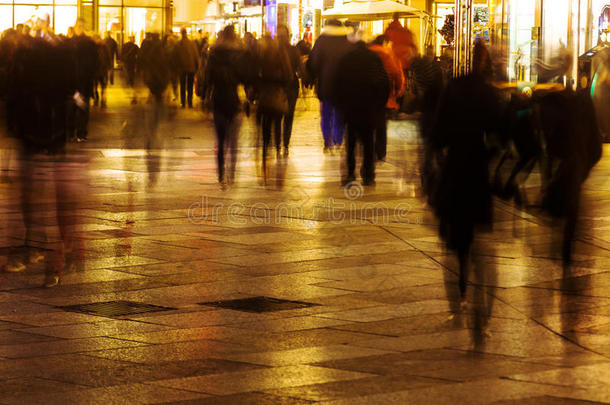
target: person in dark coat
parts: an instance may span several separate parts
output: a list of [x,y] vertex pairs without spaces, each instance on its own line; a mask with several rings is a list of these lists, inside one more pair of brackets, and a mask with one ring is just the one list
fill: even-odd
[[264,36],[261,42],[259,60],[258,82],[257,86],[258,104],[262,122],[262,136],[263,140],[262,155],[262,161],[263,175],[266,180],[267,152],[271,142],[273,132],[276,143],[278,158],[280,153],[282,126],[282,120],[289,112],[288,88],[294,77],[288,54],[285,48],[269,36]]
[[310,79],[317,81],[316,91],[321,105],[321,127],[324,140],[324,151],[328,152],[334,147],[342,146],[345,126],[344,119],[340,111],[337,107],[337,95],[335,91],[335,86],[337,79],[342,73],[338,68],[339,62],[350,49],[351,45],[347,38],[346,29],[339,20],[328,20],[322,33],[314,45],[306,65]]
[[[210,94],[213,112],[213,117],[217,140],[217,153],[218,179],[222,186],[233,181],[237,155],[237,133],[239,126],[239,118],[240,102],[238,94],[238,86],[247,82],[244,51],[236,36],[233,25],[229,25],[223,29],[218,39],[211,48],[204,77],[206,82],[204,87]],[[228,177],[225,173],[225,155],[227,148],[231,155]]]
[[[23,37],[16,50],[12,63],[10,84],[19,91],[14,110],[16,114],[15,135],[20,144],[20,156],[21,203],[25,229],[25,240],[26,252],[22,261],[10,256],[5,271],[12,272],[25,271],[28,264],[38,262],[46,258],[44,287],[53,287],[59,284],[61,274],[67,262],[78,256],[83,260],[82,249],[78,249],[74,234],[77,230],[74,216],[70,209],[74,207],[75,199],[72,193],[74,182],[68,179],[69,169],[66,164],[65,149],[68,135],[67,112],[72,100],[82,99],[77,90],[81,76],[78,75],[79,49],[74,47],[70,40],[55,37],[49,29],[49,17],[46,12],[36,20],[35,37]],[[45,255],[27,247],[32,240],[36,212],[41,190],[40,178],[34,174],[41,171],[49,172],[49,176],[45,176],[44,181],[51,184],[55,194],[60,241],[52,244],[52,251]]]
[[[139,47],[135,43],[135,36],[130,36],[128,42],[123,45],[121,53],[121,62],[125,71],[127,78],[127,82],[128,86],[132,88],[132,91],[135,87],[136,69],[138,62]],[[137,101],[134,93],[132,100],[132,104],[135,104]]]
[[79,99],[74,107],[74,125],[76,133],[76,141],[81,142],[87,140],[90,102],[93,92],[95,79],[98,68],[98,49],[94,40],[85,34],[83,19],[78,19],[75,24],[74,29],[74,37],[70,39],[73,47],[76,59],[76,85],[78,93],[75,98]]
[[347,138],[346,142],[347,156],[347,175],[344,180],[344,184],[348,184],[355,180],[355,150],[357,142],[362,145],[363,155],[363,162],[360,171],[364,185],[373,185],[375,181],[375,172],[374,131],[379,114],[383,111],[390,92],[390,85],[388,76],[381,60],[377,54],[369,49],[363,41],[359,41],[339,62],[338,69],[341,73],[336,78],[337,105],[342,111],[347,121]]
[[287,26],[279,26],[277,38],[282,52],[284,52],[290,65],[289,68],[290,80],[288,81],[284,90],[286,93],[288,105],[288,111],[284,114],[283,119],[282,136],[280,140],[279,136],[275,138],[277,154],[280,154],[281,145],[283,139],[284,157],[287,157],[289,153],[289,148],[296,105],[299,93],[299,76],[302,75],[303,69],[300,53],[298,49],[290,44],[290,36]]
[[182,27],[181,34],[181,39],[176,45],[175,54],[178,60],[180,87],[180,99],[182,108],[185,108],[188,101],[188,107],[192,108],[194,76],[197,70],[200,58],[200,53],[195,42],[188,38],[186,29]]
[[109,56],[110,66],[108,78],[109,83],[112,85],[114,84],[114,69],[115,63],[119,58],[118,49],[118,45],[116,41],[112,37],[110,31],[106,31],[104,41],[105,46]]
[[487,49],[481,42],[476,42],[473,53],[473,71],[468,75],[453,79],[448,85],[441,99],[435,124],[431,132],[434,159],[437,159],[440,172],[434,186],[428,191],[433,194],[429,198],[439,220],[439,232],[449,249],[457,251],[460,273],[459,285],[461,296],[465,296],[468,273],[468,261],[476,227],[490,228],[492,223],[492,201],[488,170],[490,154],[485,143],[486,134],[495,130],[500,121],[499,103],[496,92],[488,81],[491,63]]
[[106,99],[105,94],[109,76],[109,72],[111,69],[111,59],[106,45],[104,41],[96,35],[93,39],[96,41],[98,62],[97,63],[97,70],[95,75],[94,92],[93,96],[94,100],[94,107],[99,105],[103,108],[106,108]]

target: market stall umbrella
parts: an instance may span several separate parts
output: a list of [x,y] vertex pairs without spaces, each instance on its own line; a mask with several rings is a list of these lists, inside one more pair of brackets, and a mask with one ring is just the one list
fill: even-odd
[[391,19],[396,12],[402,17],[418,17],[423,12],[417,9],[394,1],[388,0],[367,1],[363,0],[354,0],[341,6],[335,7],[322,12],[322,17],[327,19],[332,18],[342,19],[347,18],[351,20],[374,20]]

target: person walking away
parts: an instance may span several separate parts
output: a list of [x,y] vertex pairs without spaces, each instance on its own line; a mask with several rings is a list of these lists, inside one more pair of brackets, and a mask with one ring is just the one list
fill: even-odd
[[384,109],[390,92],[390,83],[382,62],[375,52],[371,51],[363,41],[359,41],[354,46],[340,61],[338,69],[341,73],[336,78],[337,105],[342,110],[347,122],[347,137],[346,141],[347,159],[347,173],[342,182],[347,185],[355,180],[355,169],[356,163],[355,156],[356,144],[361,143],[363,152],[363,160],[360,172],[364,185],[375,185],[374,150],[374,130],[377,118]]
[[397,98],[401,95],[404,85],[405,78],[401,65],[394,53],[389,47],[385,46],[386,38],[384,35],[380,35],[369,45],[369,49],[377,54],[382,62],[388,78],[390,86],[390,93],[386,103],[385,108],[380,110],[376,120],[374,141],[376,157],[379,160],[384,160],[386,156],[387,146],[387,117],[386,110],[395,111],[399,109]]
[[181,28],[181,39],[176,46],[176,52],[178,60],[179,75],[180,81],[180,99],[182,108],[185,108],[188,101],[188,107],[192,109],[194,75],[197,70],[200,56],[197,46],[193,41],[188,38],[186,28]]
[[322,33],[314,45],[306,66],[310,79],[317,82],[316,90],[321,106],[321,127],[324,140],[324,153],[330,152],[333,148],[337,149],[342,145],[345,126],[344,120],[340,110],[336,106],[338,96],[334,91],[338,76],[342,74],[338,69],[339,61],[348,53],[352,45],[347,38],[347,31],[340,21],[333,19],[327,21]]
[[123,45],[120,59],[126,74],[127,82],[132,91],[132,99],[131,103],[136,104],[137,102],[135,90],[136,70],[136,67],[138,63],[139,46],[135,44],[135,36],[130,36],[128,42]]
[[440,172],[437,185],[430,190],[434,194],[428,198],[439,220],[439,233],[449,249],[457,252],[459,263],[459,287],[461,298],[465,298],[470,253],[476,229],[490,229],[492,224],[492,201],[488,170],[490,155],[485,141],[487,134],[498,130],[497,126],[501,123],[499,102],[497,94],[489,82],[490,63],[489,53],[481,41],[476,41],[473,52],[473,66],[472,73],[452,80],[445,90],[440,103],[430,141],[434,150],[429,157],[437,160]]
[[[228,25],[223,30],[210,50],[206,70],[204,77],[206,82],[204,88],[209,92],[212,103],[214,125],[217,138],[217,156],[218,180],[222,187],[233,182],[237,155],[237,134],[239,127],[239,119],[240,101],[238,95],[238,85],[247,83],[247,78],[245,74],[245,53],[236,36],[233,25]],[[231,158],[227,176],[225,172],[225,154],[228,148]]]
[[75,96],[76,101],[73,106],[75,135],[77,142],[82,142],[87,140],[88,132],[88,126],[90,107],[90,100],[92,96],[96,73],[98,70],[98,52],[96,43],[93,39],[86,35],[84,28],[84,20],[79,18],[74,25],[74,37],[70,40],[74,49],[76,60],[76,86],[77,92]]
[[118,49],[118,45],[116,41],[112,37],[110,31],[106,31],[104,40],[104,44],[106,48],[109,55],[110,66],[108,78],[109,83],[112,85],[114,84],[114,69],[115,63],[119,58]]
[[280,156],[281,142],[283,139],[284,157],[288,157],[289,153],[289,148],[296,105],[299,93],[299,78],[303,73],[303,67],[299,50],[290,44],[290,36],[288,28],[285,26],[278,27],[277,36],[281,52],[285,54],[290,65],[289,69],[291,77],[284,90],[287,96],[288,108],[287,113],[283,116],[282,139],[275,138],[277,155]]
[[262,136],[263,140],[262,155],[262,166],[264,180],[267,176],[267,152],[271,142],[271,136],[273,132],[279,158],[281,139],[282,126],[282,118],[288,114],[289,110],[288,94],[286,90],[294,76],[288,55],[284,47],[280,46],[279,41],[273,39],[269,36],[264,36],[260,51],[260,60],[257,89],[260,115],[262,120]]
[[96,35],[94,38],[97,46],[97,55],[98,59],[97,70],[95,77],[94,90],[94,105],[96,106],[100,105],[102,108],[106,108],[106,100],[105,93],[108,82],[109,73],[111,66],[110,56],[103,40]]

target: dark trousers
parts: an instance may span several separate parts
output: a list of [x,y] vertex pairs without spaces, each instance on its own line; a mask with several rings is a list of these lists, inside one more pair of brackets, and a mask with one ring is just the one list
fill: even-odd
[[184,72],[180,74],[180,94],[181,104],[184,108],[188,100],[188,106],[192,107],[193,92],[194,78],[194,72]]
[[366,119],[371,117],[356,117],[347,118],[347,137],[346,141],[347,155],[347,162],[348,178],[354,178],[356,162],[355,155],[356,146],[359,142],[362,146],[363,154],[363,160],[360,172],[364,181],[372,181],[375,179],[374,156],[374,119]]
[[266,166],[266,162],[267,152],[269,146],[271,142],[272,126],[273,126],[274,136],[279,151],[279,143],[281,136],[282,126],[281,128],[282,115],[278,113],[271,113],[263,112],[262,117],[262,125],[263,147],[263,168],[267,167]]
[[220,110],[214,110],[213,116],[217,139],[217,156],[218,178],[221,183],[225,178],[225,155],[227,148],[231,156],[229,171],[228,180],[232,182],[234,176],[234,172],[236,164],[237,142],[237,130],[236,132],[237,122],[236,113],[224,112]]
[[83,97],[85,105],[83,109],[74,104],[74,117],[76,133],[77,138],[83,139],[87,139],[88,131],[88,127],[90,104],[90,97]]
[[[288,148],[290,143],[291,136],[295,110],[297,98],[288,96],[288,111],[283,117],[283,129],[282,133],[283,137],[283,144],[284,148]],[[276,149],[280,151],[282,138],[276,130],[275,135]]]
[[374,146],[375,150],[376,158],[380,160],[384,159],[386,157],[387,143],[387,124],[386,113],[385,109],[384,109],[377,112],[375,121],[375,125]]

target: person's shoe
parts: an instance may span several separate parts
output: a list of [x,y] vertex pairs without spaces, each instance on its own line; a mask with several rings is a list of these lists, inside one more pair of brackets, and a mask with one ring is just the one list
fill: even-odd
[[41,262],[45,257],[44,255],[37,251],[33,251],[29,253],[28,258],[28,262],[32,264],[35,264]]
[[374,186],[376,183],[374,179],[364,179],[362,183],[363,186]]
[[277,160],[281,159],[281,152],[279,148],[277,148],[276,151],[276,158]]
[[137,99],[135,98],[134,98],[131,100],[131,104],[134,105],[138,104],[137,103]]
[[341,183],[343,187],[344,186],[347,186],[351,184],[351,183],[355,181],[355,176],[351,175],[343,179]]
[[60,284],[60,279],[59,275],[55,274],[56,275],[47,275],[44,282],[43,286],[46,288],[51,288],[56,286]]
[[5,266],[5,272],[12,273],[16,273],[24,271],[27,267],[24,263],[20,262],[16,262],[18,263],[10,263]]
[[102,100],[101,105],[102,108],[106,108],[107,104],[106,106],[106,101],[104,100]]
[[288,147],[285,147],[284,150],[284,158],[287,158],[289,155],[289,151]]
[[331,148],[327,147],[324,147],[323,152],[325,154],[329,154],[331,152]]

